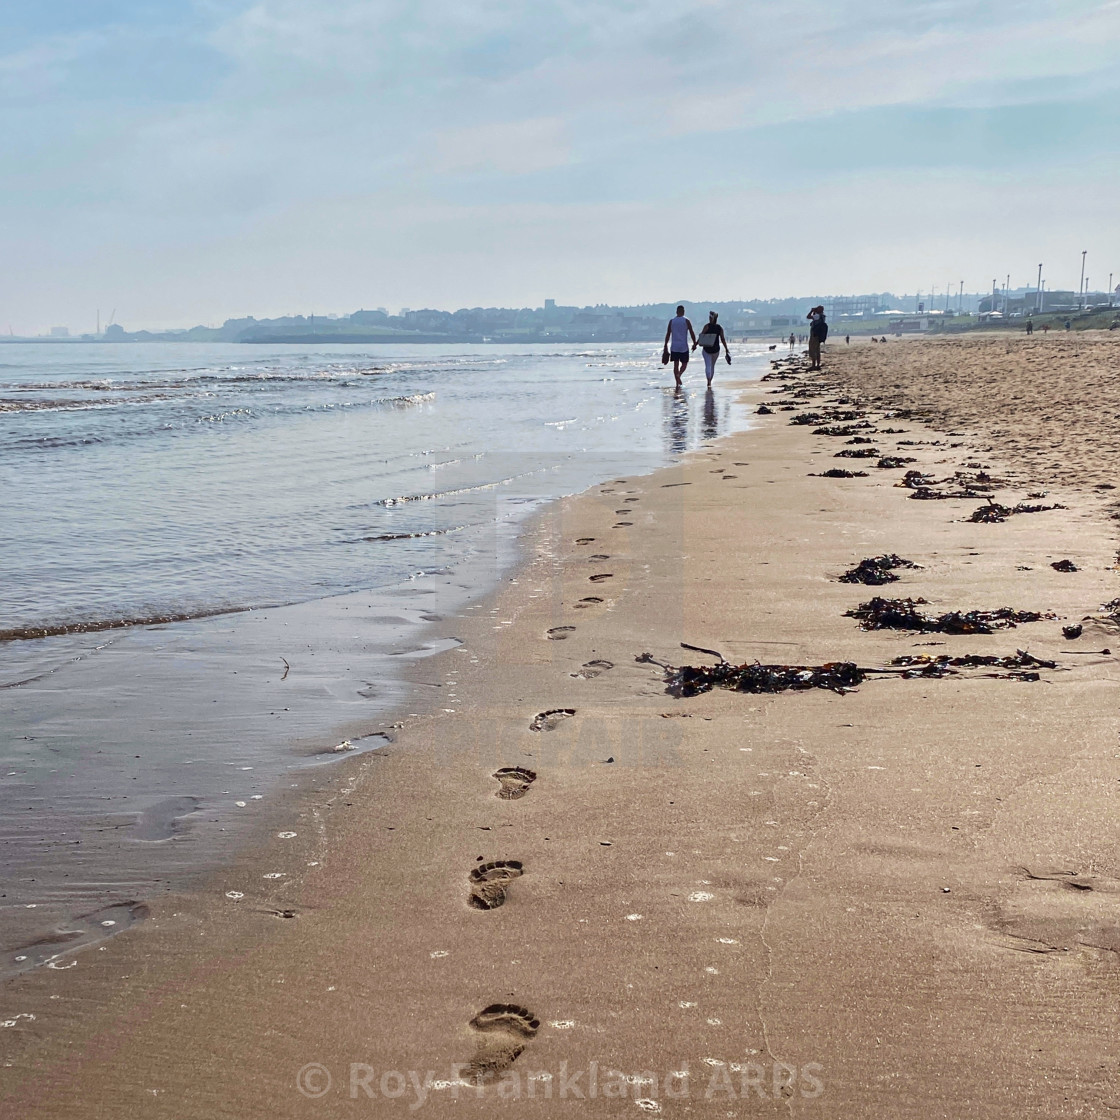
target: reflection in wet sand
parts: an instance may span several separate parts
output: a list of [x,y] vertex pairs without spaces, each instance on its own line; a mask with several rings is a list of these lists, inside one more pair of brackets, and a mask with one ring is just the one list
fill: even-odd
[[667,438],[667,449],[670,455],[681,455],[688,449],[689,404],[687,392],[681,387],[676,387],[670,393],[666,392],[665,401],[666,413],[664,427]]
[[708,440],[718,438],[718,426],[715,395],[710,385],[706,390],[703,419],[702,439]]

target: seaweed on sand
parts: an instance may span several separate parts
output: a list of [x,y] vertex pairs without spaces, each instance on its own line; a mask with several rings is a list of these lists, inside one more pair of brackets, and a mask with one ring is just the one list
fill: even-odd
[[1010,517],[1017,514],[1042,512],[1059,509],[1066,509],[1066,506],[1060,504],[1046,505],[1019,503],[1014,507],[1004,506],[989,499],[989,504],[978,508],[966,519],[971,523],[997,523],[1005,521]]
[[896,568],[918,568],[918,565],[895,554],[886,554],[864,559],[837,578],[839,582],[878,586],[886,583],[898,581],[899,577],[892,572]]
[[895,469],[916,461],[913,457],[895,456],[883,456],[876,465],[880,469]]
[[823,424],[829,421],[847,423],[864,419],[866,415],[863,411],[843,410],[831,409],[825,412],[808,412],[802,413],[790,420],[790,424],[797,425]]
[[897,487],[915,489],[935,485],[937,480],[930,474],[916,469],[911,469],[906,471],[902,479],[896,485]]
[[814,429],[813,434],[825,435],[835,437],[843,437],[855,435],[859,431],[874,427],[869,421],[862,421],[857,423],[842,425],[832,425],[824,426]]
[[993,634],[997,629],[1012,628],[1019,624],[1055,618],[1055,614],[1029,611],[1017,611],[1007,607],[990,610],[951,611],[938,615],[928,615],[918,611],[918,607],[927,603],[926,599],[888,599],[877,596],[854,609],[845,612],[846,616],[859,619],[863,630],[895,629],[916,631],[924,633],[973,634]]
[[910,499],[923,500],[938,500],[986,498],[991,496],[970,489],[956,491],[950,490],[938,490],[925,486],[916,486],[909,495]]
[[1052,669],[1058,668],[1056,662],[1035,657],[1025,650],[1017,650],[1014,655],[1002,656],[974,654],[954,657],[946,654],[938,655],[906,655],[893,658],[891,662],[893,666],[905,667],[906,671],[902,675],[906,678],[938,678],[952,674],[955,668],[992,668],[1007,669],[1008,673],[989,673],[981,675],[1004,679],[1039,681],[1040,675],[1036,670],[1041,668]]
[[734,665],[728,662],[716,651],[681,643],[682,648],[710,655],[719,660],[715,666],[676,666],[660,661],[647,652],[635,657],[638,663],[655,664],[664,670],[668,694],[680,698],[692,697],[720,688],[752,694],[823,689],[843,694],[853,691],[869,677],[936,678],[957,674],[958,669],[980,668],[1007,669],[1006,673],[989,672],[981,675],[998,678],[1039,681],[1038,668],[1057,668],[1057,663],[1036,658],[1022,650],[1008,657],[970,655],[961,657],[923,655],[895,658],[889,667],[862,667],[852,662],[828,662],[818,666],[766,665],[757,662]]
[[857,458],[873,458],[881,456],[880,450],[873,448],[845,448],[834,454],[834,457]]
[[851,471],[841,468],[832,468],[809,477],[845,478],[868,477],[868,473],[864,471]]
[[[764,665],[757,662],[734,666],[722,659],[716,666],[672,666],[658,661],[648,652],[636,657],[637,662],[658,664],[665,670],[669,694],[679,697],[691,697],[707,692],[717,687],[748,693],[777,693],[789,690],[828,689],[840,693],[850,691],[864,680],[868,671],[860,668],[852,662],[834,662],[816,666]],[[714,651],[702,651],[718,656]]]

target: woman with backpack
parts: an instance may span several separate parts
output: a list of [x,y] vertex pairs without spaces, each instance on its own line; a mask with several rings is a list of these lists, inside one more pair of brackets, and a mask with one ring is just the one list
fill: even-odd
[[704,357],[707,386],[711,386],[714,374],[715,366],[719,356],[721,343],[724,349],[727,363],[731,364],[731,358],[724,330],[718,323],[718,313],[714,311],[709,311],[709,323],[704,327],[698,339],[694,342],[693,351],[698,346],[702,347]]
[[827,337],[828,329],[823,305],[818,305],[809,312],[806,317],[810,322],[809,344],[810,370],[821,370],[821,346]]

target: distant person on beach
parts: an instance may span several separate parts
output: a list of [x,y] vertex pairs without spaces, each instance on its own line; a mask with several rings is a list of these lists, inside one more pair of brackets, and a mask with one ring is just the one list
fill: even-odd
[[718,324],[718,313],[714,311],[709,311],[709,323],[704,327],[699,338],[694,341],[693,350],[698,344],[702,349],[705,365],[705,375],[709,388],[712,383],[716,363],[719,357],[721,343],[724,349],[727,361],[730,365],[731,359],[724,330],[722,326]]
[[795,333],[791,332],[788,339],[789,347],[791,351],[795,348]]
[[1071,320],[1067,319],[1065,322],[1065,330],[1070,332],[1071,328]]
[[846,334],[845,337],[845,341],[846,345],[850,345],[850,334]]
[[678,388],[682,383],[682,376],[689,362],[689,338],[691,337],[694,350],[697,339],[695,332],[689,319],[685,317],[685,307],[681,305],[676,308],[676,316],[668,323],[664,344],[672,360],[675,383]]
[[1033,335],[1033,323],[1029,318],[1026,324],[1026,335]]
[[818,305],[809,312],[806,317],[810,321],[809,344],[810,370],[821,370],[821,346],[827,337],[828,329],[823,305]]

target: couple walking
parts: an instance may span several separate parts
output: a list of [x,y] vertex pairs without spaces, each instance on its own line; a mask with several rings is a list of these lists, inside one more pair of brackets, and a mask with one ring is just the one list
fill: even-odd
[[689,338],[692,338],[692,351],[700,346],[704,356],[706,381],[710,388],[722,343],[727,363],[732,363],[724,330],[718,323],[718,313],[714,311],[709,312],[709,321],[697,337],[690,320],[685,317],[685,309],[683,305],[676,308],[677,316],[668,322],[661,363],[666,364],[672,359],[676,386],[681,386],[683,374],[689,362]]

